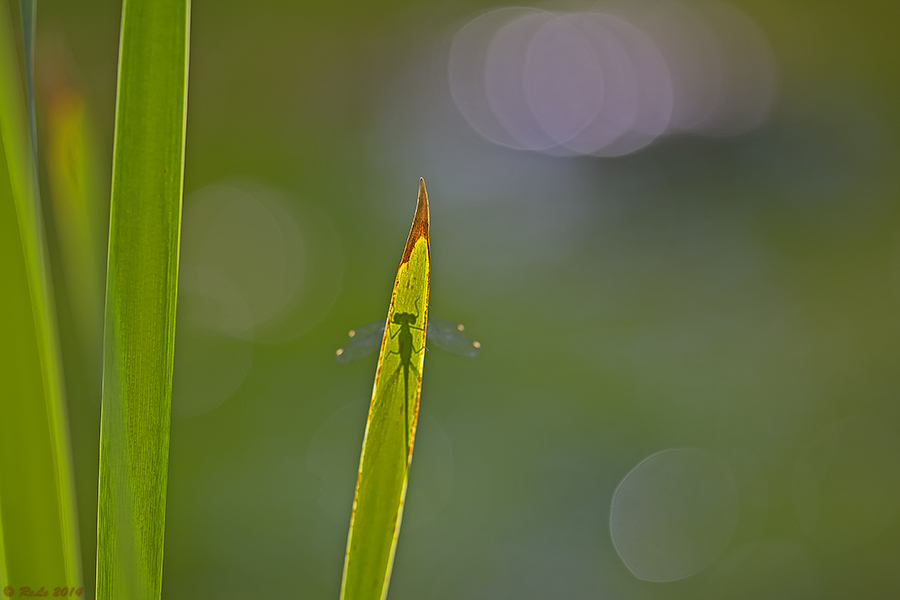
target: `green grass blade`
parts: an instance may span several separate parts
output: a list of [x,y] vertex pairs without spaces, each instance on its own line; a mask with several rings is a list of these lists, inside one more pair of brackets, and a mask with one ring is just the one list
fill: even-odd
[[20,0],[20,8],[23,37],[25,72],[30,132],[32,143],[32,151],[35,164],[37,163],[37,138],[34,77],[34,54],[36,31],[36,0]]
[[[4,292],[0,297],[0,382],[0,423],[4,424],[0,443],[0,586],[16,590],[81,586],[81,573],[67,416],[63,393],[58,343],[37,184],[33,131],[26,107],[10,16],[5,3],[0,9],[0,209],[0,277]],[[27,2],[22,5],[26,62],[26,81],[31,81],[30,47],[33,42],[33,3]],[[33,107],[33,93],[27,100]]]
[[424,180],[420,180],[416,213],[395,281],[377,369],[362,451],[344,566],[341,594],[342,600],[380,600],[386,596],[400,527],[417,421],[424,354],[430,275],[429,210]]
[[104,365],[101,422],[98,528],[97,600],[159,599],[161,591],[167,473],[186,116],[190,5],[189,0],[125,0],[123,4],[114,146],[104,342]]

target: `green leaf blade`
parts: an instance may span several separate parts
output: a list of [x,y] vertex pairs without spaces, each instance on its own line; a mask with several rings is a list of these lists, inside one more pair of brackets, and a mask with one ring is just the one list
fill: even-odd
[[0,422],[5,427],[0,446],[0,587],[65,585],[79,587],[82,580],[67,415],[64,397],[55,315],[46,255],[46,246],[37,180],[32,121],[25,105],[34,107],[31,66],[34,2],[22,3],[26,95],[23,91],[10,16],[5,5],[0,11],[0,215],[0,253],[3,257],[0,273],[5,288],[0,296],[0,363],[3,387],[0,391]]
[[97,583],[97,600],[125,598],[160,598],[161,589],[179,249],[187,94],[190,5],[189,0],[127,0],[123,3],[112,186],[104,343],[104,365],[101,424]]
[[417,210],[395,282],[378,364],[363,446],[345,559],[341,593],[342,600],[380,600],[386,596],[400,528],[417,421],[424,354],[430,276],[429,211],[424,181],[420,180]]

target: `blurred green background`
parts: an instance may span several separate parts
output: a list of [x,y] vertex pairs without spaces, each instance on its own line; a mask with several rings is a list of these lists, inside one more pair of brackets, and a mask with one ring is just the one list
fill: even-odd
[[[464,323],[485,350],[475,361],[433,351],[426,358],[419,429],[390,598],[897,598],[900,594],[900,152],[899,4],[884,1],[836,2],[741,0],[731,2],[769,42],[777,86],[773,103],[758,126],[729,137],[676,133],[619,157],[567,156],[502,147],[480,136],[451,98],[447,64],[454,34],[493,4],[476,1],[433,3],[399,0],[381,3],[193,2],[184,213],[164,576],[164,598],[338,597],[356,470],[376,360],[341,366],[332,357],[350,329],[383,317],[413,211],[418,178],[424,175],[432,204],[432,314]],[[39,4],[38,36],[39,124],[43,149],[51,146],[54,89],[66,88],[86,106],[84,150],[94,221],[103,224],[108,204],[120,4],[48,0]],[[73,276],[63,210],[48,217],[74,447],[86,580],[94,580],[100,367],[97,291],[90,272],[102,263],[105,224],[97,226],[96,264]],[[45,166],[44,195],[55,192]]]

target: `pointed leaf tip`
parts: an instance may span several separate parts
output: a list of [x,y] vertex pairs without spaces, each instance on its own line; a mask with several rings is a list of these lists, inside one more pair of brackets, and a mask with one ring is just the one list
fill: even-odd
[[430,212],[428,198],[424,178],[420,177],[417,201],[416,213],[414,219],[414,226],[417,222],[424,221],[424,229],[427,237],[430,216]]
[[407,262],[414,247],[416,242],[421,238],[429,239],[429,226],[430,216],[429,203],[424,178],[420,177],[416,211],[402,259],[401,264]]

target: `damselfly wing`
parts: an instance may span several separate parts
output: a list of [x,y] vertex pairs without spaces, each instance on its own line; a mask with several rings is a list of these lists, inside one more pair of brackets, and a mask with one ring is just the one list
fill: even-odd
[[[446,352],[460,356],[473,358],[478,356],[481,351],[481,344],[468,338],[464,333],[465,329],[463,325],[429,316],[426,333],[426,345],[436,347]],[[337,361],[343,364],[351,363],[371,355],[379,351],[384,333],[386,321],[378,321],[349,332],[350,341],[343,347],[337,350],[335,357]]]

